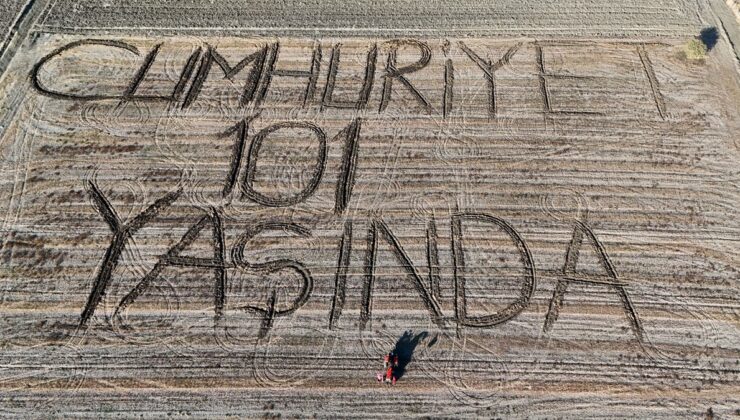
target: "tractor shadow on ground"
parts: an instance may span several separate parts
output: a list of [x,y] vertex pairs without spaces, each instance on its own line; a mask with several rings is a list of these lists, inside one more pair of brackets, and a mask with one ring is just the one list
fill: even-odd
[[398,357],[398,364],[394,371],[396,378],[399,379],[404,375],[407,365],[411,362],[414,351],[421,341],[428,337],[428,332],[424,331],[418,334],[414,335],[412,330],[407,330],[397,341],[395,345],[394,352]]

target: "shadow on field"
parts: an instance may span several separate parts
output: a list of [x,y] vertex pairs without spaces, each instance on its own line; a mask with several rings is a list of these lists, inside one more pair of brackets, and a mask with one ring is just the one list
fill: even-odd
[[414,351],[421,341],[425,339],[429,333],[425,331],[418,334],[414,335],[412,330],[407,330],[398,340],[395,345],[394,352],[398,357],[398,365],[395,369],[395,375],[398,380],[404,375],[407,365],[411,362]]
[[719,36],[718,31],[716,27],[709,27],[701,30],[700,35],[700,40],[704,43],[707,48],[710,52],[717,43]]

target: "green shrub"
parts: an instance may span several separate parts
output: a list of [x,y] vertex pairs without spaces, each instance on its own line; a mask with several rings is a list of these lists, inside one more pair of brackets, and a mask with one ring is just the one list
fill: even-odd
[[697,39],[692,39],[688,41],[684,48],[685,53],[687,58],[693,60],[699,60],[704,59],[707,53],[707,47],[701,40]]

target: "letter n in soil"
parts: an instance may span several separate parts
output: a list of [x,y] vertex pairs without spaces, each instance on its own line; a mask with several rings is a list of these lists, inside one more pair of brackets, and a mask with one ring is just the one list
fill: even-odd
[[376,261],[378,244],[378,236],[381,235],[390,246],[398,262],[400,262],[407,276],[411,278],[416,289],[428,310],[434,322],[443,328],[442,312],[434,294],[427,286],[396,237],[383,220],[373,220],[368,233],[368,244],[366,256],[365,274],[362,297],[362,304],[360,318],[360,329],[364,330],[371,317],[372,295],[375,273],[374,273]]

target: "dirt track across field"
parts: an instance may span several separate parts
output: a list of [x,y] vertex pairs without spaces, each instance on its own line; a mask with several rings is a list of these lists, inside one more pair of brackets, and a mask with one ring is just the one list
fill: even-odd
[[[0,91],[0,415],[8,417],[376,417],[551,417],[728,418],[740,415],[740,85],[733,27],[706,1],[471,2],[451,8],[440,1],[411,6],[386,1],[350,8],[340,2],[217,5],[199,1],[113,4],[33,1],[3,53]],[[396,347],[402,359],[395,387],[376,383],[384,354]],[[703,62],[687,61],[682,45],[701,30],[712,48]]]

